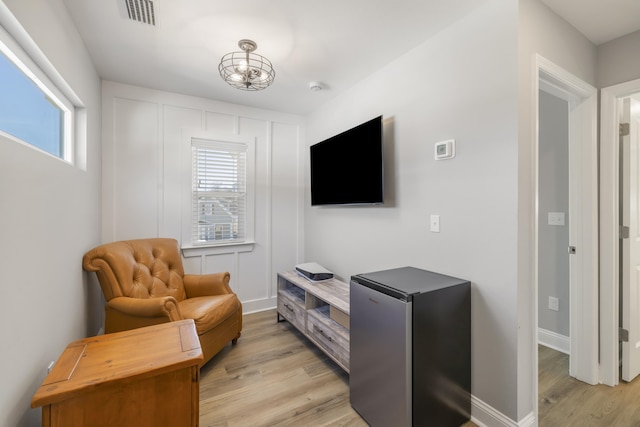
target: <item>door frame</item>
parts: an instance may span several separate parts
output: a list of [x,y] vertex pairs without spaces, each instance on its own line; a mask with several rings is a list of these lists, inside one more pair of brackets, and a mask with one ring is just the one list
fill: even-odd
[[640,92],[640,79],[626,82],[601,89],[600,146],[600,254],[600,340],[601,344],[600,359],[600,380],[603,384],[614,386],[619,384],[619,263],[620,259],[619,246],[619,134],[618,130],[619,116],[618,99]]
[[570,374],[580,380],[590,384],[597,384],[599,371],[598,356],[598,208],[597,89],[541,56],[536,54],[535,63],[534,93],[533,162],[534,184],[534,263],[533,334],[534,392],[533,397],[536,416],[538,412],[538,363],[537,336],[538,320],[539,216],[539,132],[539,91],[542,84],[545,88],[554,87],[557,94],[563,94],[570,101],[569,122],[569,156],[575,156],[569,170],[570,190],[570,221],[576,221],[580,232],[571,237],[569,244],[577,248],[574,261],[576,267],[570,285]]

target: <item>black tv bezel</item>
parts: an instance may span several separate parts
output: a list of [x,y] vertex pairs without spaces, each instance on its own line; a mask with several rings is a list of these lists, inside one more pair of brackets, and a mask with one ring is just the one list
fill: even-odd
[[[311,207],[328,206],[379,206],[384,204],[384,156],[383,133],[383,117],[380,115],[348,129],[340,133],[310,146],[310,185]],[[358,135],[362,133],[364,129],[372,127],[377,124],[380,128],[376,138],[376,147],[379,155],[376,158],[376,171],[379,171],[376,177],[377,184],[374,191],[376,195],[365,200],[358,200],[357,197],[345,197],[334,200],[325,198],[318,200],[314,198],[314,188],[318,185],[317,180],[314,184],[314,169],[314,147],[318,147],[329,144],[349,143],[349,141],[357,139]],[[340,150],[333,148],[336,152]]]

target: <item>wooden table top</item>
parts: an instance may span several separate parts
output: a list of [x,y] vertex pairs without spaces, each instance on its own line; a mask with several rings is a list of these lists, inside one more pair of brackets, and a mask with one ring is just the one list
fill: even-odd
[[89,391],[106,383],[119,382],[124,383],[134,381],[202,363],[203,359],[202,351],[193,320],[172,322],[121,332],[86,338],[70,343],[60,356],[54,367],[34,395],[31,404],[34,408],[65,400],[76,395]]

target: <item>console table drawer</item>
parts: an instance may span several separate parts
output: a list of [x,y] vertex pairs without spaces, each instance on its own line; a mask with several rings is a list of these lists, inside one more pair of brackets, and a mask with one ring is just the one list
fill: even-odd
[[321,347],[330,354],[349,371],[349,337],[348,330],[329,318],[329,306],[325,306],[313,310],[309,310],[307,321],[307,334]]
[[283,317],[297,328],[304,333],[305,329],[305,307],[291,299],[287,293],[283,291],[279,291],[278,294],[278,302],[277,300],[278,311]]

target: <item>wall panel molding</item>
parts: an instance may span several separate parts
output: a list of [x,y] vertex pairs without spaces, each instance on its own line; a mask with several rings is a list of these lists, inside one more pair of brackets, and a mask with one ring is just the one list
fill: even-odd
[[103,132],[103,171],[103,236],[105,241],[150,237],[174,237],[183,247],[191,244],[181,240],[185,180],[190,176],[189,162],[184,159],[183,134],[192,130],[217,132],[256,138],[255,193],[255,240],[244,245],[209,248],[184,248],[186,272],[203,274],[227,270],[232,274],[231,285],[245,305],[245,310],[258,311],[275,307],[275,273],[281,270],[292,268],[301,258],[302,227],[304,210],[299,197],[304,168],[300,165],[304,118],[290,114],[263,110],[201,98],[104,81],[103,88],[103,125],[108,131]]

